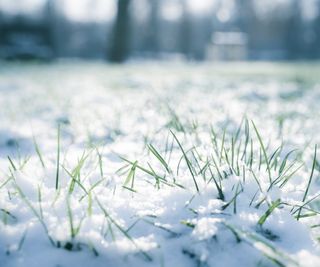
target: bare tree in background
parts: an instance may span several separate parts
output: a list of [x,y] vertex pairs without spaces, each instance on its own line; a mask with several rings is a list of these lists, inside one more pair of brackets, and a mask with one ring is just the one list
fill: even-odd
[[158,52],[159,52],[158,36],[159,32],[159,13],[160,1],[162,0],[149,0],[150,12],[149,17],[149,21],[147,30],[147,34],[145,43],[146,49],[153,53],[154,54]]
[[56,1],[54,0],[48,0],[45,5],[44,11],[45,17],[45,22],[47,26],[46,35],[46,40],[48,45],[52,51],[52,57],[58,56],[57,55],[57,39],[55,35],[56,23],[56,5],[55,7]]
[[192,27],[192,22],[190,17],[190,13],[189,13],[187,1],[183,0],[181,0],[182,16],[181,20],[180,33],[180,48],[181,52],[185,55],[187,59],[191,59],[192,55],[192,31],[191,33]]
[[130,0],[118,0],[117,9],[117,14],[113,30],[111,43],[111,47],[109,57],[110,61],[120,63],[126,60],[129,54],[130,40],[130,17],[129,10]]
[[288,59],[293,60],[295,60],[301,58],[303,51],[303,26],[301,10],[301,4],[299,0],[293,0],[291,4],[291,14],[287,22],[286,48],[288,55]]
[[317,17],[315,18],[314,25],[314,33],[315,37],[313,50],[314,54],[314,58],[320,58],[320,1],[318,1],[317,6]]
[[2,33],[3,35],[2,31],[2,27],[3,23],[2,19],[3,21],[3,15],[1,9],[0,12],[0,46],[2,44],[3,38]]

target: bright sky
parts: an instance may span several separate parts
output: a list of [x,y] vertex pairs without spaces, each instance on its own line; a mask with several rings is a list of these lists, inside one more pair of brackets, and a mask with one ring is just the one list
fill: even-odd
[[[107,21],[112,19],[116,12],[116,0],[55,0],[61,7],[63,13],[74,21]],[[217,11],[217,16],[220,21],[227,21],[233,14],[236,0],[185,0],[190,12],[194,15],[200,15],[205,13],[211,11],[218,6]],[[34,13],[41,9],[46,0],[0,0],[0,9],[12,14],[17,13]],[[277,10],[280,11],[282,6],[286,9],[292,0],[254,0],[257,11],[260,16],[265,16]],[[159,0],[162,4],[160,12],[163,18],[167,20],[178,20],[182,13],[181,6],[181,0]],[[311,19],[317,15],[315,5],[318,0],[302,0],[300,1],[302,12],[305,18]],[[140,4],[139,13],[146,8],[141,8],[148,0],[132,0],[138,7]]]
[[[64,14],[70,18],[77,21],[86,21],[90,20],[99,21],[106,21],[113,18],[116,10],[115,0],[55,0],[54,2],[59,6]],[[0,9],[1,9],[10,14],[23,13],[35,13],[42,8],[46,1],[47,0],[0,0]]]
[[11,0],[0,0],[0,8],[6,12],[11,14],[20,13],[30,13],[37,12],[39,8],[43,5],[44,1],[45,0],[17,0],[19,1]]
[[79,21],[95,20],[96,21],[106,21],[110,20],[114,17],[116,10],[116,1],[114,0],[69,0],[56,0],[60,2],[64,12],[66,15],[74,20]]
[[209,10],[213,8],[217,1],[215,0],[188,0],[188,5],[191,11],[196,14],[206,13]]
[[[91,20],[100,21],[104,21],[112,19],[116,11],[116,0],[56,0],[56,1],[66,15],[76,21],[86,21]],[[40,9],[46,0],[20,0],[16,1],[10,0],[0,0],[0,8],[5,11],[12,14],[17,13],[33,13]],[[181,14],[181,6],[179,1],[167,0],[161,9],[161,13],[166,19],[173,20],[179,18]],[[217,0],[186,0],[191,12],[195,14],[200,14],[205,12],[212,7],[213,2]],[[140,1],[145,3],[145,0],[134,0],[138,5]]]

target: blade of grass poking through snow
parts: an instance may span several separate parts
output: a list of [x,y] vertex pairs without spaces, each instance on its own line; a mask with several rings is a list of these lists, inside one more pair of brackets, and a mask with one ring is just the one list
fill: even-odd
[[210,172],[211,176],[210,181],[209,179],[209,183],[212,179],[213,180],[217,189],[219,197],[217,197],[223,201],[225,200],[225,196],[224,196],[221,184],[219,185],[216,180],[212,171],[210,165],[208,165],[208,168]]
[[[239,186],[241,185],[242,188],[241,182],[238,182],[236,189],[235,197],[233,202],[234,206],[233,213],[236,214],[237,212],[237,200]],[[244,190],[243,189],[243,187],[240,191],[239,189],[239,192]]]
[[16,182],[15,181],[14,185],[22,199],[30,209],[32,212],[37,218],[45,231],[50,242],[53,246],[57,246],[56,245],[54,241],[50,235],[47,226],[44,221],[35,208],[28,199]]
[[[313,161],[312,168],[309,180],[308,181],[307,187],[304,194],[302,201],[303,202],[305,202],[306,199],[309,191],[313,176],[316,164],[317,158],[317,145],[315,145]],[[299,220],[301,213],[302,208],[300,208],[297,216],[297,220]]]
[[253,161],[253,141],[251,137],[250,144],[250,157],[248,161],[248,163],[250,167],[250,169],[252,169]]
[[231,167],[234,172],[234,158],[235,152],[234,154],[235,148],[235,142],[233,136],[231,139]]
[[11,176],[1,184],[0,185],[0,189],[1,189],[14,177],[12,176]]
[[[298,208],[294,211],[293,212],[294,206],[292,210],[293,211],[292,214],[293,216],[297,211],[298,213],[300,209],[305,209],[309,210],[306,206],[315,200],[319,198],[320,194],[318,194],[316,195],[307,201],[303,203],[303,205],[298,206]],[[295,216],[296,218],[299,216]],[[318,214],[320,213],[318,212],[317,212]]]
[[97,147],[96,146],[96,151],[98,156],[98,160],[100,173],[101,179],[103,179],[104,173],[103,169],[102,156]]
[[[164,225],[160,224],[161,223],[151,221],[144,218],[141,219],[146,223],[164,231],[170,234],[170,237],[179,237],[180,235],[180,233],[175,232],[170,229]],[[134,222],[136,224],[137,222],[138,221]],[[131,227],[130,228],[131,230]]]
[[31,156],[26,156],[22,161],[20,158],[19,163],[19,169],[22,170],[23,170],[23,169],[28,162],[30,160]]
[[[235,195],[233,197],[228,203],[224,204],[221,208],[221,210],[223,210],[227,209],[230,205],[236,201],[236,199],[240,193],[242,193],[243,190],[239,190],[238,192],[238,189],[239,183],[236,189]],[[234,205],[234,215],[236,212],[236,202]]]
[[236,172],[237,176],[240,176],[240,170],[239,159],[240,151],[242,143],[242,140],[240,140],[236,153]]
[[[164,178],[166,177],[163,177],[155,173],[154,170],[151,171],[147,169],[142,166],[140,166],[137,162],[136,168],[153,177],[157,180],[158,180],[165,184],[169,186],[173,186]],[[135,163],[121,156],[119,156],[119,158],[128,163],[131,165],[135,165],[133,164]]]
[[267,258],[271,261],[277,266],[283,267],[288,266],[300,266],[291,256],[269,242],[264,239],[256,233],[243,230],[236,226],[222,221],[222,224],[236,234],[238,238],[245,242],[252,247],[259,251]]
[[252,169],[250,169],[251,173],[252,173],[253,177],[256,182],[258,186],[260,191],[263,192],[261,185],[255,173]]
[[38,201],[40,214],[39,214],[42,219],[43,219],[43,215],[42,202],[42,196],[40,187],[39,184],[37,188],[38,190]]
[[85,162],[88,158],[90,154],[90,152],[86,154],[84,151],[80,159],[78,162],[77,166],[73,169],[71,173],[62,165],[62,168],[65,170],[72,180],[69,187],[69,193],[72,193],[74,189],[76,183],[86,192],[87,192],[85,188],[82,185],[80,179],[81,170],[83,167]]
[[[174,141],[173,136],[172,139],[170,143],[170,148],[169,145],[168,147],[169,143],[166,143],[165,157],[166,157],[168,163],[170,163],[171,158],[172,154]],[[169,131],[168,130],[167,142],[169,142],[169,137],[171,136]]]
[[77,227],[75,227],[74,222],[72,211],[70,204],[70,195],[68,195],[67,198],[67,211],[69,223],[70,229],[70,235],[73,240],[76,237],[80,230],[82,223],[84,219],[84,217],[81,219]]
[[279,176],[281,176],[281,175],[284,170],[287,163],[287,161],[289,157],[293,152],[297,151],[297,149],[295,149],[291,150],[291,151],[287,153],[282,162],[279,169]]
[[155,171],[154,170],[150,164],[148,162],[148,165],[150,169],[152,172],[153,174],[154,172],[154,176],[156,181],[156,186],[159,190],[160,188],[160,182],[156,175]]
[[246,162],[247,148],[249,142],[250,136],[249,123],[246,117],[245,122],[245,143],[242,156],[241,159],[242,161],[244,158]]
[[168,173],[171,173],[172,172],[169,167],[167,163],[157,150],[155,148],[152,144],[147,144],[148,148],[150,151],[159,161],[165,168]]
[[[180,167],[182,160],[185,160],[184,155],[182,154],[178,162],[176,169],[177,169],[176,174],[178,175],[179,173]],[[185,154],[187,154],[192,151],[193,148],[188,149],[186,152],[185,150]],[[193,166],[191,164],[191,166],[193,173],[197,173],[196,172]],[[190,159],[189,160],[191,163]]]
[[130,169],[126,179],[123,185],[123,187],[127,188],[127,186],[131,181],[131,188],[129,189],[133,189],[134,185],[134,181],[135,173],[138,162],[139,161],[135,161]]
[[270,185],[272,182],[272,180],[270,167],[268,158],[265,147],[263,143],[262,139],[256,127],[256,126],[253,121],[251,121],[255,131],[261,147],[265,160],[267,167],[268,174]]
[[268,209],[260,218],[258,221],[258,225],[261,226],[264,224],[267,219],[277,207],[281,204],[281,200],[279,199],[276,200],[276,201],[272,203],[272,204]]
[[56,178],[55,189],[58,190],[59,184],[59,174],[60,158],[60,124],[58,125],[57,138],[57,157],[56,174]]
[[199,192],[199,189],[196,179],[192,170],[192,165],[185,152],[181,144],[175,134],[174,134],[170,129],[171,133],[176,141],[182,152],[183,156],[185,160],[190,173],[193,179],[193,181],[195,185],[197,192]]
[[2,208],[0,209],[1,213],[0,214],[2,214],[2,219],[1,219],[4,224],[6,225],[8,223],[8,219],[9,217],[16,222],[17,221],[17,217],[15,216],[10,212]]
[[7,156],[8,160],[9,160],[10,164],[15,172],[17,169],[15,165],[10,157],[11,156]]
[[71,182],[69,188],[69,194],[71,194],[73,192],[75,184],[78,184],[81,189],[87,194],[88,194],[87,190],[86,189],[81,183],[80,181],[76,179],[76,176],[75,176],[71,173],[63,166],[62,167],[69,176],[71,178]]
[[88,194],[89,198],[91,196],[89,196],[94,189],[100,184],[104,181],[104,179],[100,179],[100,180],[94,183],[89,189],[89,190],[84,191],[87,192],[79,199],[80,203]]
[[224,147],[225,140],[226,128],[224,128],[224,130],[221,144],[220,153],[220,157],[219,162],[221,166],[222,160],[222,159]]
[[197,150],[195,146],[191,151],[191,153],[193,157],[195,164],[198,168],[199,171],[197,172],[195,169],[194,167],[195,174],[196,173],[198,173],[199,174],[202,168],[201,167],[199,161],[202,161],[201,156]]
[[283,143],[281,143],[281,145],[274,151],[270,157],[269,162],[271,170],[272,168],[275,164],[277,160],[277,159],[281,152],[283,147]]
[[212,160],[215,166],[219,176],[220,180],[220,188],[221,186],[221,180],[223,180],[223,177],[220,170],[218,165],[215,160],[213,155],[211,155]]
[[111,216],[102,205],[98,198],[96,196],[95,200],[96,198],[97,203],[104,215],[108,220],[111,223],[134,245],[145,258],[148,261],[152,261],[152,258],[146,252],[139,248],[138,244],[135,241],[128,233],[125,229],[118,224]]
[[240,135],[243,123],[245,119],[245,116],[243,116],[237,130],[234,138],[234,142],[236,143]]
[[225,149],[224,148],[225,160],[229,168],[230,173],[232,174],[236,173],[234,172],[229,159],[227,150]]
[[33,137],[33,141],[35,149],[36,152],[41,164],[44,169],[45,167],[45,166],[43,158],[39,147],[34,136]]
[[218,156],[218,146],[217,139],[217,135],[214,130],[212,125],[210,125],[210,132],[211,142],[214,150],[217,156]]
[[20,251],[25,241],[27,235],[27,231],[29,230],[26,229],[23,234],[18,244],[17,251]]
[[261,146],[259,149],[259,166],[258,169],[260,173],[262,162],[262,157]]
[[292,177],[293,177],[294,174],[304,166],[304,164],[301,164],[289,174],[283,177],[281,181],[283,182],[279,185],[280,188],[284,186],[290,179]]

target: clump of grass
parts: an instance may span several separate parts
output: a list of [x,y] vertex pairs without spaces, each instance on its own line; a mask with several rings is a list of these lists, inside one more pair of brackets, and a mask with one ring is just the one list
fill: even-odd
[[[82,217],[79,222],[77,226],[75,224],[74,218],[71,206],[70,205],[70,192],[67,196],[66,200],[67,204],[67,214],[69,223],[70,235],[71,240],[66,242],[63,247],[65,249],[70,251],[75,250],[81,250],[81,246],[80,244],[75,242],[75,239],[78,234],[79,234],[82,223],[85,218],[85,216]],[[59,245],[60,247],[60,243],[59,241]]]
[[179,117],[176,113],[171,107],[167,106],[168,110],[169,110],[170,120],[167,125],[168,128],[171,129],[175,129],[176,131],[185,133],[186,131],[184,126]]
[[268,259],[274,264],[279,267],[290,266],[299,266],[298,262],[289,255],[273,244],[267,241],[257,234],[256,233],[243,230],[236,226],[226,222],[222,222],[223,225],[230,230],[235,236],[238,242],[243,241],[255,249],[259,251]]
[[132,166],[129,169],[129,173],[133,165],[137,165],[135,167],[135,169],[138,169],[144,173],[154,178],[156,182],[156,185],[159,189],[159,185],[160,183],[171,187],[175,185],[179,185],[174,180],[174,183],[170,183],[166,178],[155,172],[155,171],[151,166],[150,164],[148,165],[149,169],[137,163],[135,164],[136,161],[131,161],[121,156],[118,157],[128,164],[120,168],[117,172],[119,174],[124,170],[128,168],[128,166]]
[[[222,220],[224,225],[235,235],[237,242],[245,242],[257,249],[275,264],[281,266],[296,263],[288,256],[264,238],[275,241],[277,237],[264,227],[267,220],[280,205],[292,206],[292,213],[297,219],[320,214],[316,210],[311,208],[310,204],[317,196],[307,200],[315,170],[317,166],[317,145],[314,154],[311,174],[300,206],[295,206],[288,203],[282,203],[280,199],[270,202],[265,194],[274,187],[284,187],[303,165],[296,158],[292,159],[295,149],[284,155],[284,142],[270,153],[253,120],[251,128],[247,119],[243,119],[235,134],[227,133],[227,128],[217,132],[210,128],[211,146],[208,154],[202,153],[195,145],[186,150],[172,129],[168,135],[164,154],[151,143],[146,143],[150,156],[156,159],[158,164],[156,169],[148,162],[143,166],[140,160],[130,160],[120,157],[125,162],[125,166],[119,169],[118,175],[126,175],[122,187],[135,193],[137,192],[135,186],[139,177],[138,173],[147,174],[146,182],[153,184],[160,191],[162,185],[187,189],[176,181],[181,162],[185,162],[197,193],[195,192],[185,208],[192,212],[193,216],[200,216],[198,210],[191,207],[190,203],[199,196],[203,188],[198,186],[199,179],[203,178],[205,186],[213,182],[217,193],[215,197],[222,201],[219,212],[209,214],[211,216],[236,216],[240,208],[239,197],[244,191],[249,179],[255,179],[257,189],[247,206],[261,209],[263,203],[268,204],[268,208],[258,220],[257,227],[254,232],[241,229]],[[116,240],[118,232],[130,241],[147,261],[151,261],[152,257],[140,248],[130,232],[141,219],[140,218],[126,229],[113,218],[94,193],[94,189],[104,181],[106,181],[103,166],[102,156],[97,147],[93,147],[96,151],[95,170],[99,167],[100,180],[93,184],[88,186],[84,177],[83,170],[89,157],[92,151],[84,151],[74,168],[68,170],[60,161],[60,126],[59,124],[57,138],[57,159],[55,189],[56,193],[53,205],[61,195],[66,197],[70,240],[64,243],[53,240],[45,223],[42,207],[42,195],[40,186],[38,186],[38,208],[33,204],[16,184],[16,189],[19,195],[39,220],[45,231],[52,245],[72,251],[80,249],[84,245],[76,242],[83,221],[86,216],[91,216],[98,210],[104,214],[104,224],[101,234],[104,238],[110,233],[112,240]],[[76,197],[79,202],[83,201],[86,211],[82,218],[77,218],[69,201]],[[14,180],[14,171],[20,170],[27,161],[21,164],[8,156],[12,176],[0,186],[1,190],[10,180]],[[170,234],[170,238],[176,238],[182,235],[154,221],[142,219],[147,223]],[[174,148],[182,155],[177,165],[177,175],[171,170],[170,158]],[[60,166],[70,177],[68,188],[64,191],[59,182]],[[270,185],[266,193],[259,174],[267,170]],[[227,179],[233,179],[237,176],[231,190],[231,195],[222,184]],[[184,126],[175,114],[174,121],[180,131],[186,134]],[[42,166],[46,168],[39,148],[34,139],[35,149]],[[193,122],[190,134],[196,136],[199,128],[197,122]],[[191,229],[196,225],[191,220],[187,219],[180,222]],[[196,258],[198,254],[185,248],[185,255]],[[87,246],[91,248],[95,255],[99,254],[89,241]],[[11,218],[11,212],[2,209],[4,215]],[[250,135],[253,126],[255,137]],[[254,147],[257,139],[260,146]],[[303,209],[310,213],[301,214]],[[169,142],[169,136],[172,136],[172,143]],[[196,143],[201,142],[197,135]],[[228,209],[234,212],[221,212]],[[172,147],[177,142],[177,148]],[[275,172],[276,178],[271,176]],[[320,227],[314,224],[314,228]]]
[[69,186],[69,194],[70,194],[74,191],[76,183],[87,195],[88,193],[88,192],[81,182],[81,171],[85,163],[89,156],[90,156],[91,152],[86,153],[86,151],[85,150],[82,154],[81,158],[79,159],[77,164],[73,169],[71,172],[67,170],[65,166],[62,165],[62,167],[69,176],[71,178],[71,182]]
[[187,155],[180,142],[174,133],[173,133],[170,129],[171,133],[176,141],[182,153],[188,168],[191,175],[197,192],[199,193],[199,189],[196,179],[195,174],[193,172],[192,164]]
[[116,220],[112,218],[112,217],[103,206],[99,200],[100,199],[96,198],[96,203],[97,201],[98,205],[106,218],[107,218],[109,223],[113,225],[129,240],[138,250],[144,257],[147,261],[152,261],[152,257],[147,253],[139,248],[139,247],[135,241],[128,233],[125,229],[118,224]]
[[19,194],[21,198],[26,204],[30,209],[32,212],[36,217],[42,226],[48,238],[48,239],[53,246],[57,246],[57,245],[54,240],[51,236],[48,229],[43,217],[42,218],[42,213],[39,213],[36,209],[28,199],[22,190],[14,180],[14,185]]

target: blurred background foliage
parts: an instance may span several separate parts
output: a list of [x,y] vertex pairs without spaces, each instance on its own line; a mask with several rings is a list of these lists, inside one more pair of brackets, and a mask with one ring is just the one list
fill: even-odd
[[114,62],[122,62],[128,59],[139,59],[172,60],[183,59],[199,61],[206,60],[241,60],[314,60],[320,58],[320,0],[0,0],[0,58],[11,59],[36,59],[51,60],[57,58],[73,58],[102,59]]

